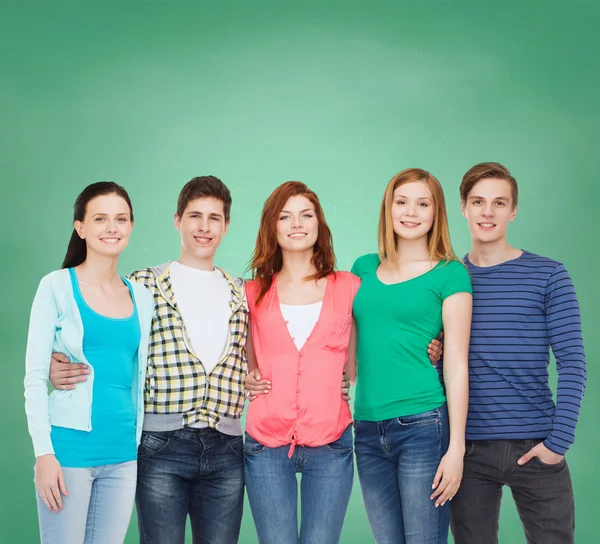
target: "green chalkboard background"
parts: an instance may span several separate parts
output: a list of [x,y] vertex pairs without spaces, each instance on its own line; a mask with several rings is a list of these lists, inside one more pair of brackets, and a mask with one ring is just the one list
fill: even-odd
[[[0,485],[0,541],[13,544],[38,542],[32,470],[34,460],[23,411],[24,349],[29,308],[39,278],[60,265],[71,229],[71,207],[76,194],[89,182],[115,179],[131,192],[137,220],[133,238],[121,262],[123,272],[178,257],[178,238],[172,218],[179,189],[194,175],[215,174],[230,186],[234,198],[231,228],[218,254],[218,264],[237,274],[244,273],[256,233],[261,205],[273,188],[289,178],[305,181],[320,195],[333,232],[340,268],[348,268],[358,255],[375,250],[378,205],[387,180],[398,171],[411,165],[429,169],[441,180],[446,191],[453,242],[460,255],[469,250],[468,230],[459,210],[458,187],[463,172],[477,161],[494,160],[507,164],[521,184],[519,216],[511,228],[512,244],[564,261],[574,280],[580,299],[589,366],[589,383],[575,444],[568,456],[577,497],[577,544],[600,543],[598,516],[600,376],[598,369],[598,249],[599,167],[600,4],[593,2],[300,2],[167,2],[133,1],[0,2],[1,258],[3,275],[1,412]],[[356,483],[341,542],[362,544],[372,542],[359,490]],[[506,492],[501,519],[500,543],[516,544],[525,542],[510,494]],[[241,543],[256,543],[251,516],[246,510]],[[127,543],[138,541],[134,516]]]

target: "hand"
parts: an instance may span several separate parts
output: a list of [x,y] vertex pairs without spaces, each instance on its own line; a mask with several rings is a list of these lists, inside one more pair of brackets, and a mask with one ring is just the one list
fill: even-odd
[[63,504],[61,494],[68,496],[67,490],[62,469],[54,454],[48,454],[36,458],[35,471],[35,482],[36,488],[39,494],[49,511],[53,511],[58,514],[59,510],[63,510]]
[[458,491],[462,479],[464,451],[455,450],[449,449],[441,460],[431,488],[435,490],[430,499],[435,500],[435,507],[443,506],[447,500],[451,500]]
[[535,446],[519,459],[517,462],[519,465],[523,465],[527,463],[531,458],[536,457],[543,463],[548,465],[552,465],[557,464],[563,460],[564,456],[554,452],[549,449],[541,442]]
[[350,379],[346,372],[344,371],[342,378],[342,383],[341,392],[343,400],[348,401],[352,398],[349,396],[350,384]]
[[260,394],[264,394],[268,393],[271,388],[270,381],[266,380],[262,380],[260,372],[258,368],[257,368],[248,373],[245,379],[246,395],[249,400],[252,401]]
[[79,363],[73,365],[67,356],[61,353],[52,353],[50,369],[50,380],[54,388],[58,390],[72,390],[76,388],[75,384],[87,381],[87,376],[90,372],[87,365]]
[[431,362],[434,366],[438,363],[443,353],[443,345],[441,341],[443,337],[443,330],[437,339],[432,340],[428,346],[428,355]]

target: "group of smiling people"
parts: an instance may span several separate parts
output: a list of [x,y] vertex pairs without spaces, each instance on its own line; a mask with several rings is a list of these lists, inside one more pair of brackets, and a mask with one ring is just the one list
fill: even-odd
[[[518,185],[506,167],[497,163],[480,163],[467,171],[460,186],[460,204],[472,235],[472,250],[460,261],[452,250],[443,187],[431,173],[414,167],[394,175],[385,188],[379,216],[377,252],[358,257],[349,273],[337,270],[332,237],[318,196],[302,182],[290,181],[278,186],[264,203],[255,248],[250,261],[251,281],[236,278],[214,265],[215,253],[230,225],[231,196],[226,186],[215,176],[194,177],[181,191],[174,220],[182,240],[179,259],[122,277],[117,274],[118,259],[133,230],[133,209],[127,192],[114,182],[99,182],[86,187],[76,200],[73,233],[62,268],[42,278],[33,304],[27,345],[25,389],[27,418],[36,456],[35,481],[42,544],[117,544],[125,538],[135,497],[141,544],[183,544],[188,516],[195,544],[232,544],[239,539],[245,487],[260,544],[333,544],[339,542],[353,484],[354,456],[370,527],[376,544],[446,544],[450,525],[456,544],[496,544],[502,486],[511,488],[529,544],[567,544],[574,540],[574,499],[565,453],[572,444],[586,378],[579,308],[572,282],[562,263],[510,246],[506,229],[517,213]],[[556,358],[559,380],[556,404],[548,382],[549,348]],[[354,410],[349,407],[348,381],[356,382]],[[248,397],[244,439],[240,421]],[[298,513],[298,472],[300,477],[300,520]],[[55,388],[48,397],[48,380]]]

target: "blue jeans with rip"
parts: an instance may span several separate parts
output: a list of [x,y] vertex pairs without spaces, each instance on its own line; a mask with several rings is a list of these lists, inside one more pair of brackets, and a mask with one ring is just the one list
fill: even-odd
[[[353,463],[352,430],[349,426],[338,440],[321,447],[295,446],[292,456],[288,457],[290,445],[272,448],[263,445],[246,434],[245,451],[245,474],[248,496],[260,544],[337,544],[339,540],[353,482]],[[298,531],[298,500],[297,473],[301,473],[301,512],[300,531]]]
[[68,496],[62,496],[63,508],[57,514],[48,510],[40,496],[36,492],[40,527],[40,544],[122,544],[125,538],[133,509],[136,485],[136,460],[120,463],[82,468],[62,467]]
[[449,426],[447,408],[443,406],[420,414],[374,422],[355,421],[355,447],[358,473],[364,501],[373,536],[377,544],[447,544],[450,517],[450,503],[437,507],[431,498],[433,481],[440,462],[449,445]]
[[183,544],[185,540],[186,521],[189,514],[194,544],[234,544],[238,542],[243,508],[244,486],[243,441],[242,436],[230,436],[209,428],[203,429],[185,428],[175,431],[143,432],[138,454],[138,481],[136,503],[141,544]]

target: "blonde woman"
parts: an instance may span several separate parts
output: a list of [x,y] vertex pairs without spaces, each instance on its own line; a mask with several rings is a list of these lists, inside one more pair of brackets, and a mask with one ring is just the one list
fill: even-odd
[[[435,177],[422,169],[407,169],[394,176],[385,190],[379,220],[379,253],[359,257],[351,270],[363,280],[353,305],[358,337],[357,353],[358,373],[355,406],[355,447],[359,477],[371,529],[377,544],[439,544],[447,542],[449,523],[449,501],[456,494],[462,477],[468,395],[468,356],[472,303],[470,278],[466,268],[455,256],[450,242],[443,190]],[[427,344],[442,331],[445,339],[444,372],[445,391],[427,356]]]

